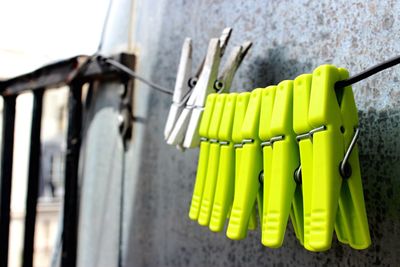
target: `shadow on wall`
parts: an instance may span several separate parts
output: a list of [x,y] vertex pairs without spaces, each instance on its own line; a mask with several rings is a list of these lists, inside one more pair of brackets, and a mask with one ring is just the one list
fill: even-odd
[[[400,155],[400,110],[389,110],[377,111],[372,109],[365,111],[359,111],[359,123],[361,131],[361,135],[358,142],[359,146],[360,159],[366,205],[371,233],[372,245],[367,256],[372,264],[380,265],[393,263],[398,261],[398,251],[393,251],[393,248],[399,248],[400,234]],[[388,255],[391,260],[386,258]]]
[[247,60],[251,60],[247,71],[240,68],[238,72],[247,75],[246,79],[250,80],[252,87],[245,89],[250,90],[260,87],[262,88],[271,85],[276,85],[282,81],[293,79],[299,75],[305,73],[313,71],[311,62],[305,63],[301,62],[296,59],[288,59],[286,53],[287,48],[284,46],[276,46],[276,47],[268,49],[263,57],[248,58]]

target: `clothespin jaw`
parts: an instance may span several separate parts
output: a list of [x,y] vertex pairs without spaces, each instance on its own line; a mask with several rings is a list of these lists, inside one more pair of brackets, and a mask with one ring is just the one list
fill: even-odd
[[227,61],[220,75],[214,85],[215,90],[219,92],[228,92],[231,87],[232,82],[235,74],[240,65],[244,58],[246,56],[252,45],[251,42],[246,41],[240,46],[235,47],[229,56]]
[[[195,107],[198,101],[204,106],[205,99],[208,94],[204,94],[204,91],[211,92],[209,84],[216,79],[219,65],[219,63],[231,34],[232,28],[225,28],[222,33],[219,39],[215,38],[210,40],[210,41],[206,56],[196,74],[192,77],[187,78],[187,83],[192,90],[188,99],[182,102],[186,102],[184,108],[178,116],[174,125],[173,125],[169,135],[166,139],[168,144],[182,147],[188,130],[195,133],[197,137],[195,141],[198,145],[199,140],[197,124],[195,129],[188,129],[190,120],[191,120],[192,111]],[[197,97],[202,97],[200,102]],[[172,127],[169,124],[168,127]]]
[[208,165],[204,189],[198,221],[200,225],[207,226],[209,225],[211,216],[211,212],[213,207],[214,199],[218,174],[219,163],[220,153],[220,145],[218,141],[218,134],[220,126],[222,116],[224,109],[225,104],[226,94],[217,94],[211,119],[208,131],[208,135],[210,144],[209,152]]
[[[262,178],[263,186],[263,191],[264,195],[263,200],[262,226],[262,236],[266,236],[264,233],[267,229],[265,225],[266,219],[266,211],[265,207],[268,207],[268,202],[269,200],[268,193],[270,186],[271,177],[272,159],[272,146],[267,145],[273,136],[270,130],[270,128],[274,103],[275,98],[276,86],[269,86],[262,91],[262,96],[260,113],[259,132],[259,137],[261,141],[261,144],[263,156],[263,180]],[[264,243],[263,239],[262,241],[263,245]]]
[[[240,189],[240,185],[239,181],[241,164],[241,158],[243,147],[242,141],[243,139],[242,132],[242,128],[251,93],[249,92],[243,92],[238,95],[236,103],[234,121],[233,120],[232,139],[234,144],[235,154],[235,186],[234,195],[237,195]],[[257,226],[256,210],[255,206],[249,220],[248,227],[249,230],[255,230]]]
[[186,38],[183,45],[181,55],[180,61],[177,74],[176,82],[173,95],[172,102],[165,127],[164,134],[165,139],[168,138],[178,118],[184,107],[184,98],[189,92],[191,88],[189,82],[191,74],[192,68],[192,41],[190,38]]
[[[303,218],[302,201],[301,194],[295,194],[296,187],[296,183],[293,177],[296,169],[299,165],[299,160],[298,149],[293,130],[293,81],[283,81],[276,87],[275,97],[270,126],[270,132],[273,137],[271,143],[273,154],[272,152],[271,177],[269,183],[269,187],[264,193],[269,199],[264,207],[264,211],[263,232],[262,241],[264,245],[275,248],[282,246],[282,244],[289,215],[292,214],[292,221],[298,238],[302,241]],[[293,201],[293,212],[291,213],[292,202]]]
[[310,228],[309,245],[317,251],[321,251],[329,249],[331,245],[334,224],[337,210],[342,179],[338,170],[340,163],[343,158],[344,150],[344,142],[341,131],[342,125],[342,121],[340,109],[334,88],[334,84],[340,80],[340,73],[336,67],[329,65],[323,65],[314,70],[313,74],[310,101],[309,114],[308,118],[309,122],[314,129],[322,127],[325,130],[314,132],[313,137],[313,174],[315,178],[313,181],[311,207]]
[[[346,157],[344,156],[340,166],[341,170],[340,172],[343,178],[343,182],[339,199],[339,207],[343,215],[343,225],[347,232],[348,242],[351,247],[357,249],[365,249],[369,247],[371,242],[364,199],[360,168],[357,145],[355,144],[354,148],[349,148],[358,129],[358,114],[351,87],[348,87],[336,90],[341,111],[342,121],[344,131],[342,131],[344,140],[345,153],[349,152],[348,164],[345,164]],[[339,68],[340,80],[348,79],[349,75],[347,70]]]
[[207,99],[203,116],[200,124],[199,131],[202,140],[200,144],[200,150],[199,155],[198,166],[194,188],[190,209],[189,214],[189,218],[193,220],[198,220],[201,203],[203,194],[207,171],[208,165],[209,150],[210,144],[208,138],[208,131],[210,126],[211,118],[214,108],[215,100],[218,94],[210,94]]
[[304,233],[304,247],[309,250],[314,251],[314,250],[309,244],[310,227],[311,207],[311,201],[313,181],[313,175],[312,171],[313,167],[313,149],[312,140],[309,134],[312,128],[308,121],[309,107],[311,88],[312,74],[304,74],[299,76],[294,80],[293,105],[293,128],[296,134],[300,153],[301,169],[296,170],[301,172],[302,191],[303,199],[303,211]]
[[189,122],[183,143],[183,147],[188,148],[192,148],[198,146],[199,142],[198,128],[202,113],[206,97],[214,91],[214,84],[217,78],[219,65],[231,35],[232,29],[230,28],[225,28],[221,36],[216,45],[212,45],[210,41],[209,52],[206,57],[203,69],[199,79],[194,89],[194,95],[189,98],[188,103],[192,110]]
[[232,140],[232,136],[233,122],[235,113],[236,99],[238,95],[237,93],[231,93],[226,96],[224,110],[222,116],[218,134],[218,136],[220,147],[220,156],[219,160],[217,185],[216,186],[214,200],[209,227],[211,231],[218,232],[222,231],[230,208],[232,204],[233,199],[235,176],[235,152]]
[[258,193],[260,187],[259,182],[259,178],[262,168],[262,156],[259,137],[258,139],[258,130],[261,102],[261,97],[262,89],[256,89],[251,93],[241,131],[243,147],[241,152],[240,167],[240,171],[237,177],[234,199],[227,232],[228,237],[236,240],[243,239],[247,233],[248,224]]
[[[185,147],[190,147],[185,145],[185,141],[186,137],[190,138],[197,143],[199,142],[198,129],[198,125],[204,104],[206,96],[212,92],[211,80],[214,81],[217,75],[220,58],[220,48],[218,39],[215,38],[210,40],[208,51],[204,65],[198,81],[193,89],[185,107],[180,115],[167,141],[168,144],[180,145],[181,143]],[[196,125],[191,125],[190,121],[195,121],[191,118],[196,116]],[[196,140],[192,139],[196,137]]]

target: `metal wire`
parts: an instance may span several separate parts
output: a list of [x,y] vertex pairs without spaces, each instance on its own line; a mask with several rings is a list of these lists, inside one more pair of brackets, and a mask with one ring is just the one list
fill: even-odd
[[130,69],[117,61],[108,57],[98,56],[98,57],[106,63],[111,65],[119,70],[132,77],[148,85],[154,89],[155,90],[169,95],[173,95],[172,91],[153,82],[143,77]]
[[400,56],[397,56],[372,67],[360,73],[353,76],[348,79],[336,82],[335,85],[335,89],[340,89],[358,82],[367,78],[379,72],[392,67],[398,64],[400,64]]

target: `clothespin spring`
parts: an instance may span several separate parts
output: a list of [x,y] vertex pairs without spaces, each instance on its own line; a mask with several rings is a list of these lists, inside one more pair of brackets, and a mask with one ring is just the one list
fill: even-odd
[[351,166],[348,162],[350,156],[358,140],[360,131],[359,128],[355,128],[355,131],[352,139],[346,152],[343,160],[340,165],[340,168],[339,168],[341,176],[345,179],[347,179],[351,176],[352,172]]
[[[352,172],[351,166],[348,162],[350,156],[358,140],[360,131],[358,127],[354,129],[355,131],[353,137],[346,151],[343,159],[340,164],[339,169],[340,175],[341,175],[343,179],[347,179],[351,176]],[[312,141],[313,135],[317,132],[318,132],[326,130],[326,126],[324,125],[314,129],[307,133],[301,134],[296,137],[296,139],[298,142],[305,139],[311,139]],[[301,184],[302,182],[301,164],[296,170],[294,174],[294,180],[295,180],[297,184]],[[271,140],[266,142],[264,142],[260,145],[265,146],[272,145],[271,141],[272,142],[274,138],[271,138]]]
[[261,147],[269,146],[273,146],[273,144],[274,142],[284,140],[284,135],[279,136],[273,137],[269,140],[261,143]]

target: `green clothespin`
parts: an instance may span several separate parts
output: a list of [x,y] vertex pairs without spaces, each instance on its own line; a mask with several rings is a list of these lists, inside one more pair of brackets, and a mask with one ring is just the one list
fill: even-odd
[[299,146],[300,154],[301,168],[297,170],[297,175],[301,175],[303,196],[304,224],[304,247],[309,250],[314,251],[314,250],[309,244],[310,225],[311,207],[312,186],[313,176],[312,170],[313,166],[313,149],[311,137],[309,133],[312,129],[312,127],[308,122],[308,115],[310,98],[312,75],[310,74],[304,74],[297,77],[294,81],[293,112],[293,126],[294,130],[297,135],[297,139]]
[[[304,74],[297,77],[294,82],[293,121],[293,128],[297,135],[297,140],[299,145],[300,153],[301,169],[298,169],[298,174],[301,174],[303,198],[304,220],[304,246],[307,250],[316,251],[309,244],[310,225],[311,207],[311,200],[313,180],[313,156],[312,127],[308,121],[308,117],[312,78],[312,74]],[[339,241],[343,243],[348,243],[347,234],[343,225],[343,213],[339,206],[336,217],[335,230]]]
[[[339,228],[344,227],[344,233],[348,238],[349,245],[356,248],[364,248],[369,246],[370,242],[368,226],[363,198],[360,173],[359,168],[357,150],[351,151],[351,158],[353,162],[349,161],[352,171],[347,183],[350,189],[350,183],[353,190],[347,190],[346,186],[342,187],[343,178],[339,168],[347,150],[346,144],[350,143],[358,123],[357,112],[351,87],[346,88],[335,91],[334,86],[336,82],[347,77],[347,73],[331,65],[323,65],[314,70],[312,80],[308,120],[313,129],[312,139],[313,143],[313,174],[315,178],[312,182],[311,212],[310,223],[309,245],[316,251],[321,251],[329,249],[331,244],[333,229],[340,197],[340,202],[343,218],[339,218]],[[356,229],[355,224],[362,229]]]
[[213,114],[214,105],[217,94],[210,94],[207,98],[204,112],[201,121],[199,128],[199,133],[201,138],[198,165],[194,189],[190,209],[189,214],[189,218],[193,220],[198,220],[199,214],[204,188],[208,165],[209,150],[210,144],[208,138],[208,132],[212,114]]
[[[242,239],[246,236],[249,220],[253,211],[256,199],[258,199],[259,205],[259,211],[262,212],[262,203],[261,203],[259,178],[262,168],[262,154],[258,134],[258,130],[261,102],[261,95],[262,89],[256,89],[251,93],[241,130],[241,134],[243,147],[241,148],[240,157],[240,165],[239,172],[236,177],[234,201],[233,204],[227,231],[227,236],[231,239],[237,240]],[[234,138],[238,137],[235,133]]]
[[218,172],[218,178],[215,193],[214,200],[209,227],[213,232],[219,232],[223,230],[228,213],[233,201],[235,177],[235,152],[232,137],[233,124],[235,112],[237,93],[232,93],[227,95],[220,125],[218,135],[220,147],[220,154]]
[[[238,178],[240,173],[241,161],[241,156],[243,148],[242,139],[243,141],[242,132],[242,128],[251,93],[247,92],[243,92],[238,95],[236,102],[234,119],[232,133],[232,139],[234,144],[235,154],[235,184],[234,195],[238,194],[240,184],[238,184],[239,180]],[[257,226],[256,209],[254,205],[253,211],[250,217],[248,225],[248,230],[255,230]],[[230,217],[231,208],[230,210],[228,216]]]
[[330,248],[342,180],[339,172],[338,167],[343,157],[344,143],[341,133],[342,119],[334,88],[335,82],[340,80],[339,70],[336,67],[328,65],[323,65],[314,70],[312,80],[308,120],[313,129],[321,129],[314,132],[312,136],[313,140],[313,172],[314,178],[312,182],[311,208],[310,223],[309,245],[316,251],[322,251]]
[[[272,167],[272,145],[265,145],[273,136],[270,128],[275,97],[276,87],[278,86],[268,86],[262,93],[261,110],[259,128],[259,137],[262,143],[261,143],[263,154],[263,188],[264,194],[263,203],[263,207],[269,207],[269,197],[268,192],[270,188],[270,183],[272,175],[271,171]],[[266,221],[266,208],[264,208],[262,218],[262,244],[266,245],[267,243],[265,239],[267,232]]]
[[[352,248],[359,249],[365,249],[370,246],[371,241],[366,212],[360,169],[357,144],[355,143],[354,147],[349,150],[348,166],[345,164],[341,165],[341,174],[344,179],[342,185],[339,200],[339,209],[343,215],[343,221],[347,231],[348,243]],[[351,86],[336,90],[336,95],[339,96],[341,113],[344,131],[343,133],[345,153],[349,148],[354,138],[358,131],[358,114]],[[349,78],[349,74],[347,70],[339,68],[340,79],[344,80]]]
[[220,154],[220,146],[218,138],[218,135],[226,98],[227,94],[217,94],[214,105],[214,108],[211,117],[210,124],[208,130],[208,134],[210,145],[209,150],[208,165],[205,182],[203,195],[201,203],[200,212],[198,220],[199,225],[208,226],[210,222],[212,208],[213,208],[214,199],[217,180]]
[[[283,81],[275,88],[275,96],[270,124],[270,130],[265,133],[261,132],[261,138],[273,136],[267,142],[263,142],[263,146],[266,150],[267,155],[272,156],[272,159],[266,159],[266,168],[264,170],[264,177],[265,181],[264,190],[265,197],[269,199],[264,202],[264,213],[262,237],[262,243],[267,246],[275,248],[281,246],[283,242],[287,222],[290,214],[297,238],[303,243],[303,216],[301,187],[297,186],[294,177],[295,170],[299,165],[299,161],[298,148],[292,124],[293,112],[293,81]],[[265,103],[272,102],[272,96],[266,96]],[[270,145],[273,149],[265,148]],[[266,171],[270,171],[270,174],[265,174]]]

